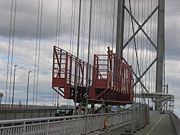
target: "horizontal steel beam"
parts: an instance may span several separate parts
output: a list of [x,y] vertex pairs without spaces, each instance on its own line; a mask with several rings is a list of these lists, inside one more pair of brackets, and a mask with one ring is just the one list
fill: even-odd
[[102,104],[102,103],[110,105],[118,105],[127,104],[131,104],[134,102],[132,101],[116,101],[102,100],[96,100],[90,99],[92,100],[88,100],[88,103],[97,103]]
[[157,93],[137,93],[136,96],[138,98],[160,98],[167,97],[165,98],[169,97],[174,98],[174,95],[167,94]]

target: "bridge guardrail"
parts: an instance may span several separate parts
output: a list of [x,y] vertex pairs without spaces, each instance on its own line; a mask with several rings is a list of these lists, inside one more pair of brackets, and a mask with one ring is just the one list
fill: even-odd
[[0,121],[0,135],[58,135],[78,135],[90,133],[98,130],[102,130],[107,128],[110,127],[121,127],[126,125],[129,124],[133,125],[135,129],[144,127],[145,124],[146,126],[146,118],[147,114],[146,113],[145,108],[142,104],[139,110],[136,106],[133,112],[130,108],[130,110],[126,110],[122,112],[116,113],[93,114],[87,115],[80,115],[68,116],[54,117],[38,118],[28,119],[12,120],[8,120]]
[[0,120],[6,120],[21,119],[39,118],[46,117],[54,117],[57,110],[58,109],[50,108],[3,108],[5,109],[1,108],[0,109]]
[[58,107],[56,106],[52,106],[38,105],[27,105],[29,106],[21,104],[16,104],[12,106],[11,104],[0,104],[0,109],[4,109],[4,108],[8,109],[8,108],[12,109],[12,108],[16,109],[23,108],[34,108],[32,109],[37,108],[39,108],[37,109],[42,108],[42,109],[45,108],[53,108],[53,109]]
[[119,124],[124,125],[125,125],[131,122],[131,118],[132,114],[129,112],[121,112],[123,113],[115,114],[92,114],[87,116],[83,115],[75,116],[55,117],[31,119],[18,120],[0,121],[0,134],[3,135],[25,135],[23,134],[30,135],[56,135],[57,133],[61,135],[77,135],[82,134],[89,133],[94,131],[103,129],[105,125],[106,119],[107,117],[108,123],[108,127]]
[[171,112],[170,114],[174,127],[176,131],[176,134],[179,135],[180,135],[180,127],[179,129],[180,125],[180,120],[175,114]]

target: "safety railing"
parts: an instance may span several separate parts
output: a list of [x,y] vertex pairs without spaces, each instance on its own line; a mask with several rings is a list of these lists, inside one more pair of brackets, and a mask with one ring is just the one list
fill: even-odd
[[30,105],[26,106],[28,105],[18,104],[14,104],[13,106],[10,104],[0,104],[0,109],[8,108],[12,109],[13,108],[17,109],[15,108],[19,109],[20,108],[39,108],[37,109],[42,108],[50,108],[54,109],[58,107],[57,106],[53,106],[39,105]]
[[[86,79],[88,65],[91,71],[92,68],[93,67],[84,61],[80,59],[79,59],[73,55],[58,47],[54,46],[53,55],[54,56],[53,61],[53,79],[65,79],[65,82],[63,82],[64,85],[68,84],[74,86],[75,86],[76,80],[77,79],[79,80],[78,85],[85,86],[86,86]],[[76,70],[77,68],[77,64],[78,66],[78,70]],[[62,87],[61,84],[60,87]],[[53,86],[55,85],[54,83]]]
[[53,53],[53,66],[52,83],[52,87],[56,92],[60,93],[61,96],[66,99],[74,99],[75,97],[75,89],[77,89],[77,97],[80,101],[83,100],[85,93],[84,95],[87,85],[87,80],[89,81],[90,85],[92,84],[91,75],[89,76],[91,77],[87,79],[87,73],[88,74],[91,74],[92,66],[86,62],[82,60],[81,60],[73,55],[58,47],[54,46]]
[[172,112],[170,112],[171,119],[172,121],[177,135],[180,135],[180,127],[179,129],[180,123],[180,119],[176,116],[178,115],[176,115]]
[[108,46],[108,53],[106,54],[96,54],[94,55],[93,74],[92,87],[91,87],[89,95],[90,99],[101,100],[99,99],[118,101],[123,101],[132,102],[133,98],[133,84],[134,84],[132,71],[132,67],[124,62],[120,57],[118,57]]
[[147,124],[149,120],[148,117],[148,113],[147,106],[139,104],[135,104],[133,107],[126,110],[122,111],[124,112],[112,113],[99,114],[81,115],[72,116],[56,117],[38,118],[30,119],[12,120],[0,121],[0,135],[79,135],[91,133],[95,131],[102,130],[105,128],[114,127],[122,127],[129,124],[133,125],[134,127],[139,129],[143,127]]
[[41,118],[33,119],[19,120],[1,121],[0,124],[0,135],[58,135],[79,135],[84,134],[103,129],[105,125],[109,127],[115,125],[120,124],[124,125],[130,123],[131,121],[131,114],[129,111],[117,114],[94,114],[86,116],[84,115],[77,116],[61,117]]

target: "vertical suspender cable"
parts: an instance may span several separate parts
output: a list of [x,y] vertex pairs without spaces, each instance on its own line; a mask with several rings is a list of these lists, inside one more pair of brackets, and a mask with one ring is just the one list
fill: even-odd
[[92,13],[92,0],[90,0],[90,8],[89,23],[89,30],[88,45],[88,55],[87,66],[87,70],[86,74],[87,72],[86,77],[86,108],[85,112],[86,116],[86,120],[85,135],[87,131],[87,122],[88,108],[88,97],[90,82],[90,52],[91,38],[91,27]]
[[55,44],[57,45],[58,41],[58,35],[59,21],[59,12],[60,4],[60,0],[56,0],[58,1],[57,6],[57,10],[56,23],[56,40]]
[[[153,41],[154,39],[152,35],[154,35],[152,33],[152,29],[155,29],[151,26],[153,26],[153,16],[152,19],[150,20],[150,24],[149,28],[150,26],[149,30],[150,36]],[[149,72],[148,78],[150,93],[152,89],[151,88],[151,73],[152,67],[149,71]],[[148,57],[149,60],[148,61],[152,60],[151,59],[151,54],[150,56],[151,52],[151,51],[150,47],[152,46],[149,46],[149,50]],[[150,12],[152,12],[153,7],[152,2],[151,0],[150,7]]]
[[[103,37],[107,36],[104,34],[109,34],[107,32],[108,26],[108,22],[107,24],[108,20],[107,18],[108,8],[106,6],[106,2],[108,1],[105,1],[103,6],[102,10],[106,12],[104,12],[105,14],[105,21],[104,19],[103,23],[102,27],[103,25],[102,29],[103,29],[102,33],[102,37],[101,38],[105,40],[103,41],[104,43],[105,46],[106,40],[107,40],[109,39],[103,38]],[[106,52],[104,49],[104,47],[102,48],[100,53],[105,54]],[[107,5],[108,5],[108,4],[107,3]]]
[[[136,39],[134,36],[133,40],[134,38],[134,43],[136,56],[137,66],[139,75],[140,77],[141,70],[140,72],[140,67],[139,62],[137,48],[138,50],[136,43],[137,45],[136,40]],[[133,24],[133,19],[131,16],[131,20],[133,35],[135,33],[134,22]],[[129,6],[130,12],[132,15],[131,2],[130,0],[129,0]]]
[[9,104],[10,102],[11,97],[10,99],[11,94],[12,80],[13,67],[14,59],[14,50],[15,36],[15,32],[16,20],[16,16],[17,4],[17,0],[15,0],[14,5],[14,12],[13,21],[12,30],[13,28],[12,33],[12,38],[11,53],[11,63],[10,67],[11,65],[10,70],[10,81],[9,92],[10,90],[9,99]]
[[[132,60],[133,70],[137,69],[136,68],[134,61],[135,61],[134,58],[134,53],[135,47],[133,45],[132,52]],[[137,99],[136,94],[137,83],[134,87],[135,95],[134,100],[136,103]],[[135,0],[134,3],[134,8],[133,6],[134,11],[133,9],[135,15],[136,11],[135,8],[136,10],[137,1]],[[136,18],[138,19],[138,11],[137,14]],[[137,42],[138,40],[138,34],[137,36]]]
[[[97,35],[98,39],[97,38],[98,41],[95,46],[96,48],[100,42],[101,38],[101,19],[102,18],[98,17],[98,37]],[[102,4],[100,0],[98,4],[100,4],[98,6],[99,12],[99,16],[101,16],[102,12]],[[99,49],[95,50],[94,54],[95,53],[99,53]]]
[[72,43],[73,29],[73,25],[74,11],[74,0],[72,0],[71,3],[72,3],[72,7],[71,18],[71,22],[70,35],[70,53],[72,53],[72,44],[74,43]]
[[[98,28],[99,30],[98,24],[98,20],[100,19],[97,19],[101,17],[97,17],[96,17],[94,21],[94,30],[95,28],[94,33],[94,42],[92,43],[91,44],[92,53],[93,51],[95,54],[95,46],[97,45],[98,41]],[[95,12],[97,16],[99,16],[100,12],[98,6],[99,8],[99,1],[96,1],[95,8],[94,14]]]
[[[128,31],[127,36],[129,39],[130,37],[130,30],[131,24],[130,22],[128,27],[127,28],[127,33]],[[126,47],[128,47],[126,54],[127,54],[127,61],[129,61],[129,52],[130,44]],[[129,23],[131,19],[131,18],[130,14],[128,18],[127,17],[128,21]],[[130,4],[129,2],[129,9],[131,5]],[[132,15],[133,15],[133,14],[132,13]]]
[[[140,52],[139,55],[141,59],[143,57],[142,53],[143,43],[143,36],[141,33],[140,38]],[[144,1],[142,1],[141,6],[141,17],[142,23],[144,20],[144,9],[143,11],[144,7]],[[143,61],[141,61],[140,64],[140,71],[142,72]],[[142,85],[140,88],[140,92],[142,93]],[[141,98],[142,103],[143,102],[143,98]]]
[[88,55],[87,59],[88,57],[87,64],[87,68],[86,83],[86,115],[88,112],[88,108],[87,110],[88,104],[88,96],[87,98],[88,95],[90,83],[90,53],[91,39],[91,27],[92,13],[92,0],[90,0],[90,10],[89,25],[89,30],[88,45]]
[[62,10],[61,12],[62,8],[62,0],[60,0],[60,1],[59,5],[60,3],[59,8],[59,15],[58,19],[59,17],[58,24],[59,22],[58,27],[59,25],[58,30],[58,38],[57,42],[58,46],[60,46],[60,42],[61,28],[61,18]]
[[[43,3],[40,3],[40,13],[39,26],[39,34],[38,32],[39,35],[37,41],[38,39],[38,49],[37,53],[38,51],[37,56],[37,67],[36,80],[36,87],[35,91],[36,89],[35,98],[35,105],[37,105],[37,96],[38,88],[39,87],[38,84],[39,79],[38,81],[39,77],[39,69],[40,55],[40,40],[41,26],[41,4]],[[43,0],[40,1],[42,2]]]
[[36,40],[35,51],[34,66],[34,70],[33,85],[33,105],[35,105],[35,95],[36,81],[37,77],[36,79],[37,69],[37,58],[38,48],[38,44],[39,30],[39,18],[40,14],[39,16],[40,12],[40,0],[38,0],[38,13],[37,20],[36,35]]
[[74,48],[74,41],[75,29],[76,25],[75,27],[76,23],[76,4],[77,0],[72,0],[71,3],[72,3],[71,8],[72,8],[71,15],[71,21],[70,26],[71,24],[70,31],[70,41],[69,39],[70,43],[70,51],[68,51],[72,54],[73,54]]
[[[108,1],[108,7],[107,11],[108,9],[107,20],[108,24],[107,22],[108,27],[107,31],[109,39],[108,40],[108,45],[109,47],[112,42],[112,36],[111,38],[113,30],[111,26],[112,24],[111,18],[113,21],[112,16],[112,7],[110,6],[114,5],[110,3],[114,3],[114,0],[110,1]],[[107,49],[105,46],[105,51],[106,53],[106,49]]]
[[115,0],[113,0],[113,14],[112,18],[113,16],[112,21],[112,45],[111,46],[113,51],[114,45],[114,38],[115,24],[115,10],[116,4]]
[[[57,7],[57,16],[56,20],[57,18],[56,23],[56,43],[55,43],[59,48],[59,16],[60,12],[59,14],[60,4],[60,0],[58,0]],[[55,95],[54,98],[56,98],[56,94],[58,94],[59,96],[59,94],[55,92],[54,95]],[[59,97],[58,98],[59,100]],[[56,102],[55,103],[56,105]]]
[[[146,40],[145,46],[144,50],[145,52],[144,56],[145,54],[145,58],[143,58],[143,60],[145,63],[144,68],[147,68],[148,64],[149,60],[148,62],[147,52],[147,48],[149,44],[148,40]],[[147,0],[146,5],[147,10],[146,8],[147,12],[148,13],[144,15],[148,16],[149,10],[148,4],[149,5],[150,5],[149,2],[149,0]],[[144,77],[145,86],[148,88],[147,85],[147,81],[146,77],[147,79],[147,75],[148,71]],[[147,34],[149,34],[149,23],[148,23],[145,30],[147,31]],[[148,102],[149,104],[149,99]],[[146,61],[145,59],[146,57]]]
[[[92,55],[96,53],[96,49],[95,51],[97,44],[98,46],[98,34],[99,26],[98,28],[99,24],[98,26],[99,22],[99,18],[101,17],[97,17],[100,15],[100,10],[99,5],[100,1],[94,1],[94,10],[92,10],[91,16],[94,16],[93,25],[93,35],[91,31],[91,40],[92,38],[92,34],[93,36],[93,41],[91,41],[91,50],[92,54],[89,56],[95,57]],[[93,60],[90,61],[93,63]],[[92,21],[91,24],[92,26]]]
[[[60,0],[57,0],[57,8],[56,21],[56,29],[55,36],[56,34],[55,41],[55,45],[58,45],[58,35],[59,21],[59,12],[60,4]],[[52,103],[54,99],[56,97],[53,95],[57,93],[54,91],[52,92],[53,96]],[[53,103],[52,104],[53,106]]]
[[[57,18],[56,23],[56,46],[57,44],[59,48],[60,46],[60,42],[61,28],[61,14],[62,4],[62,0],[58,0],[57,7],[57,16],[56,20]],[[57,101],[57,106],[59,106],[59,94],[57,93],[58,94],[57,97],[58,98]]]
[[39,30],[39,34],[38,49],[38,54],[37,69],[37,73],[36,88],[36,106],[37,104],[37,97],[39,89],[39,76],[40,62],[41,48],[41,43],[42,29],[42,24],[43,10],[43,0],[41,0],[41,4],[40,9],[41,7],[40,11],[40,15]]
[[73,43],[74,45],[75,30],[76,25],[75,27],[76,23],[76,2],[78,1],[74,0],[76,1],[72,0],[72,3],[75,3],[73,5],[73,9],[72,14],[73,12],[71,24],[72,28],[71,27],[72,31],[70,43],[70,45],[72,52],[71,52],[73,55],[74,48]]
[[[79,69],[79,63],[78,65],[79,61],[79,50],[80,36],[81,22],[81,8],[82,0],[79,0],[79,12],[78,27],[78,32],[77,47],[77,51],[76,66],[76,73],[78,73]],[[74,112],[76,115],[76,110],[77,96],[78,83],[78,79],[76,74],[75,76],[75,90],[74,105]]]
[[[148,48],[150,44],[149,43],[147,39],[146,41],[145,54],[145,59],[146,57],[145,63],[145,67],[146,69],[148,65],[150,61],[149,62],[148,55]],[[149,90],[150,91],[147,80],[148,75],[148,71],[145,76],[145,85]],[[148,15],[150,11],[150,6],[149,8],[150,3],[149,2],[151,1],[148,0],[147,5],[147,10],[148,8],[146,16],[148,16]],[[149,31],[150,23],[148,23],[147,29],[147,33],[149,36]],[[148,108],[149,106],[149,98],[147,99],[148,101]],[[150,38],[151,38],[151,37],[150,36]]]
[[80,50],[81,54],[80,58],[84,60],[84,51],[85,47],[84,49],[85,43],[86,33],[85,29],[86,31],[86,1],[83,1],[82,8],[83,9],[82,12],[83,13],[82,16],[82,27],[81,31],[82,35],[81,42]]
[[[154,72],[153,76],[152,80],[153,80],[154,84],[153,82],[154,88],[155,90],[156,86],[156,82],[154,80],[156,80],[156,75],[155,73],[156,69],[156,68],[155,65],[153,70],[154,70],[153,74]],[[155,17],[154,28],[155,26],[158,30],[158,17]],[[152,60],[155,55],[153,53],[153,46],[152,49]],[[154,37],[157,37],[157,34],[154,30]]]
[[[94,29],[92,33],[91,31],[91,39],[94,39],[92,40],[91,41],[91,47],[90,51],[91,49],[90,56],[90,57],[93,56],[94,51],[94,47],[97,41],[97,36],[96,38],[97,34],[97,20],[98,12],[97,7],[98,3],[97,1],[94,5],[94,9],[91,14],[91,16],[94,16],[94,19],[91,23],[91,25],[95,26],[92,28]],[[93,60],[91,58],[90,62],[91,64]]]
[[8,94],[8,88],[9,74],[9,69],[10,57],[11,43],[11,39],[12,27],[12,23],[13,9],[13,4],[14,0],[12,0],[11,5],[10,21],[10,27],[9,34],[9,38],[8,53],[8,57],[7,66],[6,81],[5,96],[5,103],[6,105]]
[[[150,78],[151,78],[151,90],[155,89],[154,88],[153,79],[154,74],[153,76],[154,72],[154,68],[152,67]],[[152,27],[153,29],[156,28],[156,17],[153,17],[152,23]],[[151,45],[150,50],[150,59],[152,62],[153,56],[153,50]],[[155,38],[155,31],[152,31],[152,37]],[[154,8],[154,4],[152,4],[153,6]]]

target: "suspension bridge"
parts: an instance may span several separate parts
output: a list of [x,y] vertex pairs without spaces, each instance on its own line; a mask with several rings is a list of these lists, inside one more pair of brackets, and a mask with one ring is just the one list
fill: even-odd
[[[6,3],[9,4],[9,27],[8,36],[6,44],[7,52],[3,60],[7,65],[3,73],[3,94],[0,93],[0,135],[72,135],[79,135],[83,134],[102,135],[130,134],[145,135],[179,135],[180,133],[178,126],[180,122],[179,118],[174,114],[174,96],[171,92],[166,81],[165,68],[165,0],[58,0],[54,1],[44,0],[30,1],[12,0]],[[23,72],[27,72],[27,82],[25,82],[26,78]],[[27,12],[22,14],[21,10]],[[50,27],[46,24],[50,22]],[[29,18],[25,17],[28,13]],[[24,46],[28,47],[23,50]]]

